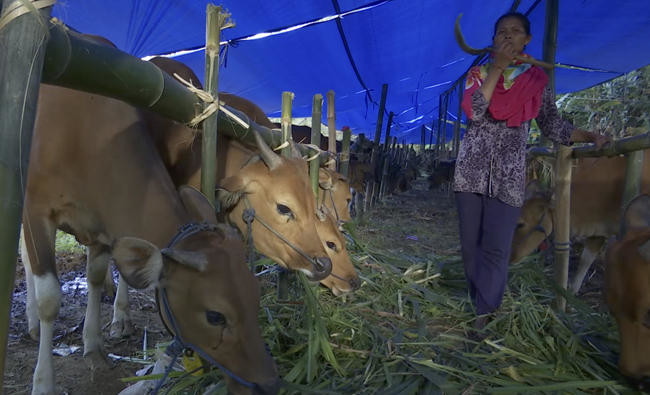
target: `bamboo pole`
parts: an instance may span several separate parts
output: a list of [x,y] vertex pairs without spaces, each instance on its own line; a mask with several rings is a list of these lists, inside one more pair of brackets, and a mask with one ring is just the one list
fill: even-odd
[[[329,151],[335,154],[337,153],[336,142],[336,136],[337,138],[336,129],[336,124],[335,101],[335,93],[332,89],[326,93],[327,101],[327,109],[328,131],[328,151]],[[328,166],[330,170],[336,170],[336,162],[332,161]]]
[[[573,148],[571,155],[573,159],[588,157],[609,157],[621,155],[640,150],[650,149],[650,132],[639,135],[616,140],[605,147],[598,149],[592,144],[582,146]],[[528,155],[536,157],[536,156],[555,157],[555,150],[548,147],[533,147],[528,150]]]
[[[323,98],[321,94],[315,94],[313,97],[311,125],[311,144],[320,147],[321,139],[321,126],[322,112]],[[314,160],[309,163],[309,169],[312,188],[315,198],[318,198],[319,190],[319,169],[320,165],[318,161]],[[332,141],[331,137],[329,141]]]
[[[557,156],[555,166],[555,209],[553,213],[555,258],[554,269],[555,277],[557,285],[565,290],[567,289],[570,251],[570,217],[571,195],[571,175],[572,171],[571,148],[567,146],[560,146],[557,151]],[[565,311],[566,307],[566,299],[562,296],[558,296],[554,303],[555,308],[560,311]]]
[[[230,24],[229,19],[231,14],[223,12],[221,7],[212,4],[208,4],[206,10],[206,38],[205,61],[205,89],[214,99],[218,104],[218,81],[219,65],[220,33],[223,28]],[[217,147],[217,113],[215,112],[203,121],[202,144],[201,191],[212,205],[215,206],[215,194],[217,167],[216,157]],[[208,107],[207,103],[204,107]]]
[[[386,100],[388,87],[387,83],[382,85],[382,90],[375,134],[374,138],[370,164],[373,170],[373,175],[376,171],[377,159],[379,141],[380,139]],[[364,198],[364,212],[367,212],[368,208],[372,206],[372,202],[375,191],[375,178],[369,181],[366,187],[366,192]]]
[[339,171],[344,177],[349,178],[349,167],[350,149],[351,131],[349,127],[346,126],[342,128],[343,134],[341,147],[340,160]]
[[458,104],[457,119],[454,125],[453,151],[452,156],[455,159],[458,155],[459,148],[460,142],[460,134],[462,114],[462,101],[464,90],[464,85],[461,81],[458,88]]
[[388,121],[386,127],[384,142],[384,152],[388,152],[390,147],[390,133],[392,124],[393,116],[394,118],[394,114],[391,110],[391,112],[389,112]]
[[420,151],[423,153],[425,149],[425,143],[426,137],[425,135],[426,131],[424,123],[422,126],[421,124],[421,138]]
[[[292,140],[292,102],[294,97],[294,93],[286,91],[282,93],[281,121],[282,137],[282,144]],[[284,301],[288,300],[288,270],[280,270],[278,277],[277,293],[279,301]],[[288,145],[282,149],[282,156],[287,157],[291,157],[291,147]]]
[[[624,190],[622,195],[621,218],[629,202],[641,193],[642,178],[645,152],[643,150],[639,150],[627,154]],[[623,237],[624,226],[621,220],[621,228],[618,233]]]
[[[4,384],[4,369],[18,246],[18,241],[30,150],[47,36],[47,22],[52,8],[47,6],[36,13],[29,12],[9,22],[0,32],[0,111],[0,196],[0,372]],[[2,9],[7,10],[12,0],[2,0]]]

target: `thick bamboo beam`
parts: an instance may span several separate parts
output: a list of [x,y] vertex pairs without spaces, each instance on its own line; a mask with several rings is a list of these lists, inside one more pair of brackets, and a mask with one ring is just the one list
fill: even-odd
[[388,121],[386,127],[384,142],[384,147],[383,151],[388,153],[390,146],[390,134],[392,122],[394,115],[393,111],[389,112]]
[[[282,144],[292,141],[292,103],[295,93],[286,91],[282,93],[281,116]],[[284,301],[288,300],[288,270],[281,270],[278,275],[277,296],[279,301]],[[291,147],[288,145],[282,149],[282,156],[287,157],[291,157]]]
[[[0,102],[0,191],[0,270],[0,372],[4,383],[4,368],[18,247],[18,243],[29,157],[46,42],[47,38],[47,22],[52,8],[47,6],[36,13],[28,12],[10,21],[0,32]],[[2,0],[2,10],[7,10],[12,0]]]
[[461,82],[458,87],[458,102],[457,115],[457,119],[454,124],[453,150],[452,157],[455,158],[459,155],[458,154],[460,143],[460,136],[462,113],[462,99],[464,91],[465,84]]
[[[313,97],[311,125],[311,144],[320,147],[321,139],[321,126],[322,112],[323,98],[321,94],[315,94]],[[318,198],[319,190],[319,171],[320,163],[315,160],[309,162],[309,171],[312,188],[315,198]],[[334,140],[330,136],[330,141]]]
[[[373,144],[373,147],[370,164],[374,170],[377,164],[378,151],[378,147],[380,139],[386,100],[387,97],[388,85],[383,83],[376,128]],[[368,208],[372,206],[374,195],[376,189],[374,180],[370,180],[367,184],[366,188],[366,192],[364,196],[364,212],[367,212]]]
[[[335,101],[335,93],[332,89],[326,93],[327,101],[327,109],[328,131],[328,151],[329,151],[335,154],[337,153],[336,144],[336,124]],[[332,161],[328,167],[332,170],[336,170],[336,162]]]
[[[572,170],[571,147],[561,145],[558,149],[555,166],[555,209],[553,213],[555,258],[554,269],[555,280],[559,287],[565,290],[567,289],[570,251],[570,219],[571,193],[571,178]],[[562,296],[558,296],[554,304],[556,309],[560,311],[565,311],[566,307],[566,299]]]
[[[550,64],[555,64],[557,44],[558,19],[559,15],[559,0],[546,0],[543,46],[543,61]],[[554,97],[556,92],[555,87],[555,72],[554,68],[544,68],[549,78],[548,86],[549,86]],[[551,146],[552,142],[542,135],[539,142],[539,146]]]
[[[648,133],[616,140],[610,144],[602,148],[598,149],[592,144],[577,147],[573,147],[571,155],[573,159],[588,157],[600,157],[604,156],[609,157],[626,154],[638,150],[644,150],[650,148],[650,133]],[[555,150],[547,147],[533,147],[528,150],[528,155],[533,156],[538,156],[555,157]]]
[[[87,40],[81,35],[58,24],[50,27],[51,36],[47,45],[42,82],[106,96],[118,99],[140,108],[145,108],[181,123],[189,123],[200,112],[202,105],[195,95],[174,78],[161,71],[153,64],[127,54],[118,49]],[[272,147],[280,146],[282,139],[281,133],[274,131],[250,121],[246,115],[227,106],[221,106],[218,116],[218,128],[223,134],[254,146],[256,141],[249,129],[255,129],[266,143]],[[309,154],[309,149],[298,144],[297,148],[305,155]],[[323,153],[320,158],[322,163],[330,159],[328,153]],[[226,111],[234,116],[227,115]]]

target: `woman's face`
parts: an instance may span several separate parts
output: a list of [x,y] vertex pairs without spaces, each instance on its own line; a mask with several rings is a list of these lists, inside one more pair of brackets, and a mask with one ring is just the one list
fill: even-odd
[[518,54],[522,52],[524,48],[530,41],[532,37],[527,34],[523,24],[517,17],[507,17],[500,21],[497,27],[493,40],[494,48],[500,48],[505,42],[510,42],[513,47]]

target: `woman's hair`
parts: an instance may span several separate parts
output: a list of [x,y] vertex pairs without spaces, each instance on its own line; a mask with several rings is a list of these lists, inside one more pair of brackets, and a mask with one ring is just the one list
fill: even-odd
[[527,16],[521,13],[517,12],[509,12],[499,17],[494,26],[494,35],[496,35],[497,28],[500,22],[504,19],[513,17],[519,19],[519,20],[522,24],[527,35],[530,35],[530,22]]

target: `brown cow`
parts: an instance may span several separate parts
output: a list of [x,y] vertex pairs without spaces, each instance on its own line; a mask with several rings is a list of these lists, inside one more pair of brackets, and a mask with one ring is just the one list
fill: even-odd
[[624,228],[621,240],[610,243],[606,252],[605,287],[606,300],[611,313],[617,321],[621,341],[619,364],[620,371],[640,390],[646,391],[650,389],[650,328],[650,195],[641,195],[628,204],[623,220]]
[[332,271],[330,275],[319,282],[330,289],[337,296],[354,291],[360,287],[360,281],[357,273],[350,259],[346,246],[346,241],[338,227],[338,222],[332,214],[325,208],[319,216],[320,218],[316,225],[318,232],[332,262]]
[[[571,203],[570,214],[571,238],[574,243],[580,243],[584,245],[579,265],[570,286],[570,291],[577,293],[589,268],[604,244],[606,238],[618,232],[621,215],[621,202],[625,175],[626,157],[602,158],[585,158],[577,160],[573,170],[571,186]],[[553,231],[553,209],[550,196],[534,192],[527,198],[522,209],[512,245],[511,262],[517,262],[530,253]],[[650,192],[650,151],[645,151],[643,172],[642,193]]]
[[334,217],[338,223],[343,222],[347,222],[351,220],[350,211],[349,209],[351,200],[351,195],[350,186],[347,179],[339,173],[330,169],[321,167],[319,170],[319,195],[318,200],[319,204],[324,205]]
[[[51,347],[53,327],[60,306],[61,292],[55,269],[55,231],[62,228],[91,250],[87,266],[88,302],[83,332],[85,357],[94,369],[105,362],[99,313],[101,289],[109,260],[113,258],[123,277],[135,288],[155,286],[166,295],[172,312],[176,317],[178,335],[200,348],[216,361],[247,381],[255,383],[265,392],[276,392],[278,380],[275,364],[265,350],[257,320],[259,305],[259,285],[244,263],[244,247],[241,241],[216,224],[213,208],[198,191],[187,187],[177,191],[146,131],[140,112],[125,103],[105,97],[42,84],[34,132],[23,215],[28,280],[28,305],[40,320],[40,339],[39,354],[33,381],[33,394],[54,393],[54,373]],[[228,388],[235,393],[251,393],[248,389],[228,378]],[[36,319],[28,314],[30,333],[35,334]],[[206,221],[203,225],[191,224],[195,221]]]

